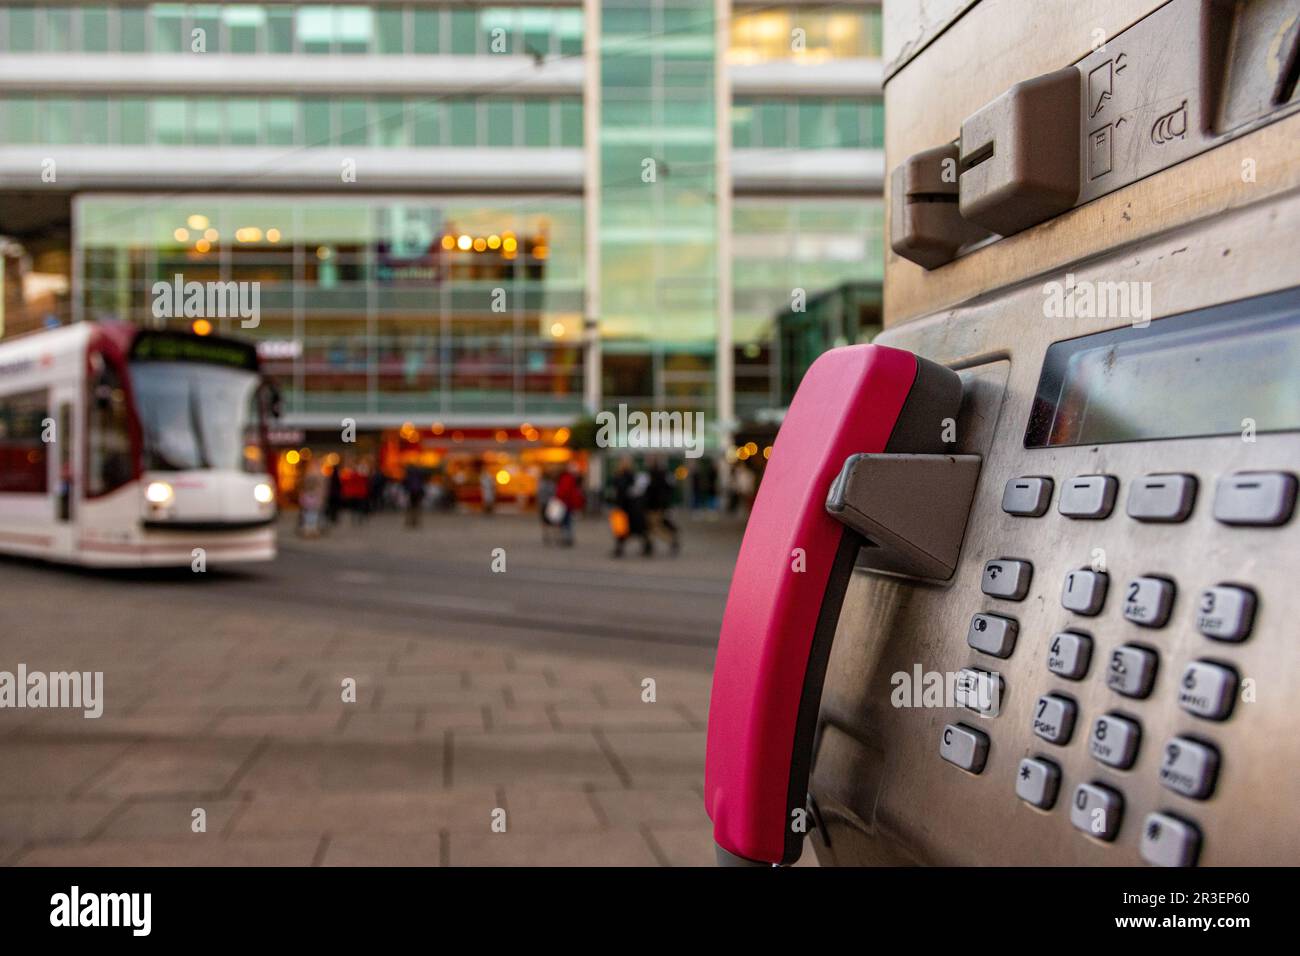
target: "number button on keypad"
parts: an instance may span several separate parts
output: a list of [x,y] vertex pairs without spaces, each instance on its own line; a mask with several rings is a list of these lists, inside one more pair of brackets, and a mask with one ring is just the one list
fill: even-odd
[[1108,574],[1104,572],[1083,569],[1071,571],[1066,575],[1062,591],[1062,604],[1066,609],[1085,616],[1094,616],[1100,613],[1105,601],[1109,581]]
[[1255,592],[1245,588],[1227,585],[1220,585],[1204,589],[1198,599],[1196,625],[1199,631],[1206,636],[1218,640],[1235,642],[1243,640],[1250,633],[1256,606]]
[[1219,763],[1218,751],[1211,745],[1185,737],[1174,737],[1166,743],[1159,772],[1160,782],[1169,789],[1183,796],[1195,799],[1206,799],[1212,792],[1215,784]]
[[1074,680],[1080,679],[1086,674],[1090,660],[1092,648],[1092,640],[1088,635],[1072,631],[1064,631],[1054,635],[1049,645],[1047,660],[1048,669],[1059,676]]
[[1123,645],[1112,651],[1107,667],[1106,682],[1108,687],[1125,696],[1136,698],[1143,698],[1149,695],[1157,668],[1158,658],[1154,651],[1133,645]]
[[1125,598],[1122,610],[1123,616],[1134,623],[1147,627],[1162,627],[1167,623],[1174,598],[1175,586],[1173,582],[1166,579],[1152,576],[1144,576],[1129,581],[1125,589]]
[[1109,713],[1095,719],[1089,739],[1089,751],[1094,758],[1107,765],[1121,769],[1131,768],[1135,759],[1141,735],[1140,726],[1134,721],[1116,714]]
[[1101,784],[1085,783],[1078,786],[1074,792],[1071,808],[1071,822],[1077,829],[1101,840],[1109,841],[1114,839],[1119,829],[1122,817],[1124,800],[1120,793]]
[[1206,661],[1195,661],[1187,665],[1179,681],[1178,703],[1188,712],[1196,716],[1216,720],[1226,719],[1233,707],[1239,678],[1235,671],[1226,666]]
[[1059,695],[1050,694],[1039,697],[1035,707],[1032,727],[1035,734],[1054,744],[1065,745],[1071,737],[1077,711],[1077,707],[1073,700]]

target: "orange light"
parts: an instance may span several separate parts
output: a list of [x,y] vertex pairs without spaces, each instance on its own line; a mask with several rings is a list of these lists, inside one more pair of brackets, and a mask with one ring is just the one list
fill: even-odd
[[211,243],[206,239],[199,239],[195,244],[195,250],[200,253],[205,254],[211,250]]
[[285,453],[285,461],[291,465],[297,465],[301,459],[299,452],[292,449]]
[[474,251],[479,252],[485,251],[487,247],[487,243],[485,239],[481,237],[473,239],[473,247]]
[[198,318],[192,324],[192,330],[196,335],[203,336],[209,335],[212,331],[212,326],[211,322],[202,318]]
[[543,243],[539,243],[534,247],[533,256],[538,259],[546,259],[549,255],[549,247]]
[[219,238],[219,232],[214,228],[209,228],[204,231],[203,237],[210,242],[216,242]]
[[569,428],[565,427],[562,427],[554,433],[554,442],[561,445],[565,444],[569,440],[571,433]]
[[187,224],[191,229],[198,230],[206,229],[209,225],[209,218],[200,214],[192,214],[187,219]]
[[498,443],[503,443],[507,440],[508,436],[506,430],[497,430],[495,433],[495,438]]
[[516,238],[511,234],[507,233],[503,238],[502,243],[502,248],[505,253],[513,253],[517,250],[518,244]]
[[445,426],[440,422],[435,422],[432,426],[432,430],[433,434],[438,435],[444,434]]
[[452,433],[453,441],[459,443],[464,441],[464,435],[462,431],[457,430]]
[[552,336],[558,338],[564,335],[565,330],[564,323],[557,321],[550,326],[550,332]]
[[757,444],[751,441],[744,446],[747,455],[752,456],[757,455],[759,450]]
[[179,242],[184,242],[188,241],[190,235],[188,230],[182,227],[181,227],[174,230],[173,235],[174,239]]
[[509,484],[511,477],[509,472],[504,469],[500,469],[496,474],[495,478],[497,483],[502,486]]
[[765,460],[770,459],[774,447],[770,445],[763,448],[763,456]]
[[456,238],[451,235],[443,235],[441,242],[442,248],[446,250],[453,250],[456,246]]
[[280,242],[281,234],[277,228],[269,228],[266,232],[266,237],[269,242],[274,243]]
[[487,248],[495,250],[501,247],[501,238],[494,234],[487,237]]

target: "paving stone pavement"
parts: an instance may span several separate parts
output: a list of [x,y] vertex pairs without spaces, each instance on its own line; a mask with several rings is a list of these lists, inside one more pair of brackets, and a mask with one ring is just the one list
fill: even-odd
[[[587,523],[572,551],[541,547],[533,517],[442,516],[404,535],[397,516],[385,516],[310,543],[282,530],[282,556],[273,564],[205,575],[93,573],[0,559],[3,620],[0,636],[0,669],[104,671],[105,715],[93,720],[69,711],[0,709],[0,862],[18,865],[712,865],[714,855],[701,787],[713,644],[740,533],[733,525],[689,523],[683,558],[610,560],[602,525]],[[493,577],[486,558],[492,546],[507,547],[511,570]],[[655,701],[642,700],[645,679],[655,680]],[[345,700],[346,681],[355,681],[355,700]]]

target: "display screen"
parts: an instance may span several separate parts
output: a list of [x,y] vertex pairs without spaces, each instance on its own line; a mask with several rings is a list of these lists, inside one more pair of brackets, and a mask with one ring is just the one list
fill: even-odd
[[197,362],[255,371],[259,366],[255,347],[248,343],[221,338],[199,336],[182,332],[145,330],[138,333],[132,345],[130,356],[132,361]]
[[1048,348],[1024,442],[1026,447],[1096,444],[1300,429],[1300,288],[1152,321],[1146,328],[1128,327],[1055,343]]

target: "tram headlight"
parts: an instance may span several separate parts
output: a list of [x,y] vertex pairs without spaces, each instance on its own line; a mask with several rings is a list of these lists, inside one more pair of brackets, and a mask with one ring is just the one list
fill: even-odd
[[155,505],[162,505],[166,504],[172,500],[174,496],[174,491],[170,483],[159,481],[150,482],[146,488],[145,493],[146,500]]
[[253,493],[255,500],[261,504],[270,504],[274,499],[274,491],[270,484],[265,482],[259,482],[254,486]]

